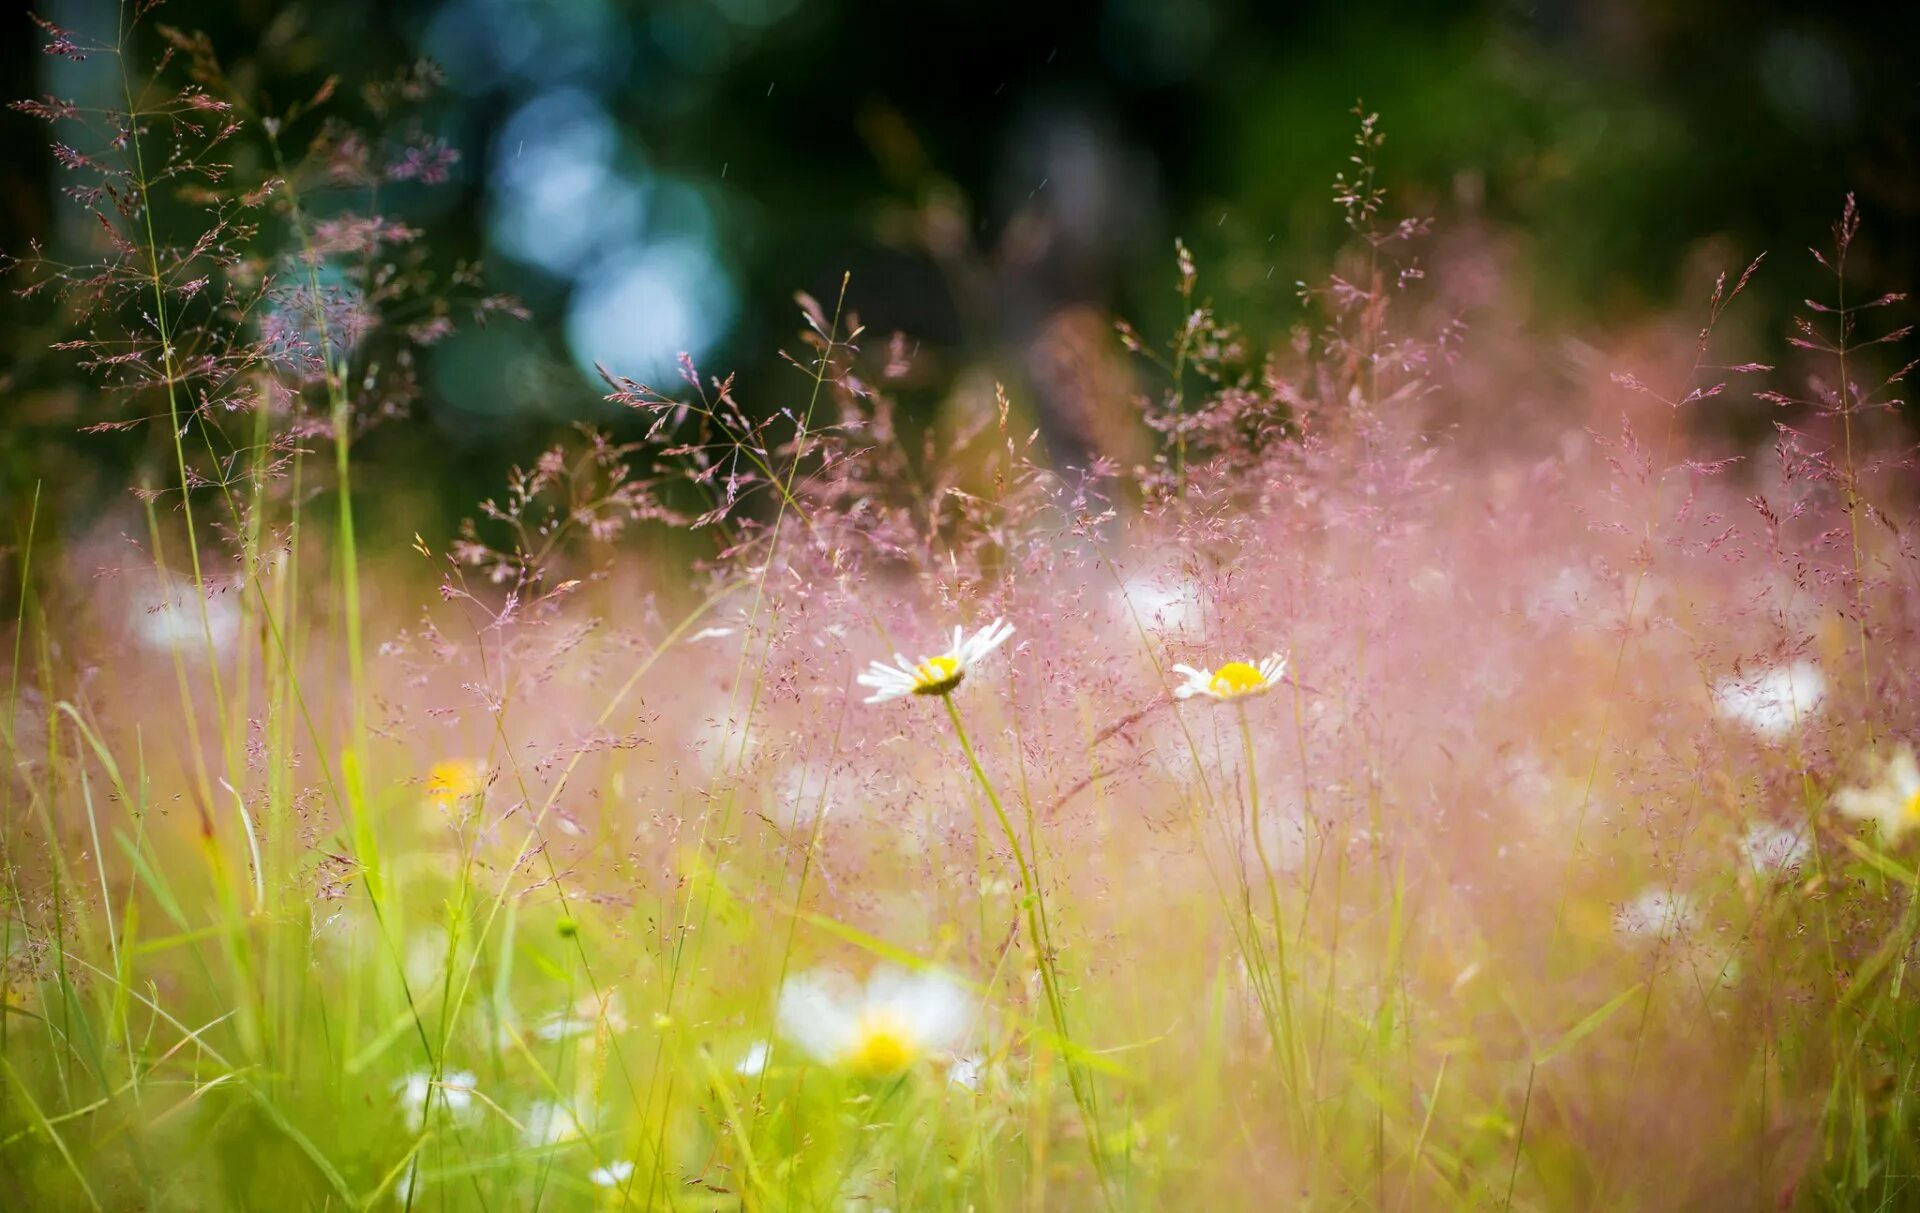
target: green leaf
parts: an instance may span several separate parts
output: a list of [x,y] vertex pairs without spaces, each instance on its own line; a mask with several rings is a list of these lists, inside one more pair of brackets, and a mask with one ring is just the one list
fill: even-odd
[[1534,1065],[1541,1065],[1571,1048],[1596,1030],[1643,988],[1644,982],[1637,982],[1585,1017],[1534,1057]]

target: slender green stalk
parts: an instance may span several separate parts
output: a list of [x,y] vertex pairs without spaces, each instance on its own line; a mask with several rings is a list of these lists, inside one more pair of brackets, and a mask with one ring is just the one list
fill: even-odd
[[[1019,836],[999,796],[978,757],[951,693],[941,696],[959,744],[1009,846],[1019,874],[1022,893],[1020,904],[1035,951],[1035,960],[1054,1029],[1063,1049],[1072,1048],[1072,1039],[1051,940],[1048,936],[1042,908],[1044,893],[1035,879]],[[1088,1150],[1101,1181],[1103,1200],[1111,1203],[1105,1155],[1090,1082],[1074,1057],[1065,1057],[1070,1087],[1086,1122]]]
[[1236,705],[1247,776],[1249,804],[1249,829],[1268,895],[1279,980],[1284,1052],[1282,1060],[1289,1088],[1297,1094],[1299,1078],[1296,1062],[1296,1030],[1293,1017],[1294,1003],[1286,941],[1286,928],[1279,895],[1277,868],[1267,850],[1261,817],[1256,750],[1246,702],[1242,701]]

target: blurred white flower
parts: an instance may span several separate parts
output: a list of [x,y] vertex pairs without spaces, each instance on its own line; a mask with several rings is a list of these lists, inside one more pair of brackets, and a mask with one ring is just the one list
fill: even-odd
[[1613,925],[1616,932],[1629,937],[1667,938],[1684,934],[1692,930],[1699,919],[1692,897],[1664,888],[1650,888],[1616,912]]
[[134,633],[145,646],[160,651],[205,651],[209,645],[216,654],[224,654],[231,646],[239,631],[238,591],[209,584],[209,594],[203,598],[190,580],[168,577],[156,591],[134,599],[131,623]]
[[1762,876],[1790,873],[1798,869],[1809,850],[1809,842],[1802,831],[1779,826],[1768,822],[1758,822],[1751,826],[1737,843],[1755,873]]
[[735,1066],[736,1073],[744,1077],[755,1077],[763,1072],[770,1058],[770,1045],[765,1041],[757,1041],[751,1045],[743,1057]]
[[1566,566],[1558,569],[1530,589],[1524,607],[1528,620],[1540,621],[1552,618],[1571,618],[1580,616],[1601,591],[1590,571],[1576,566]]
[[535,1038],[547,1042],[555,1042],[579,1036],[591,1035],[595,1032],[596,1021],[562,1013],[553,1013],[541,1021],[534,1029]]
[[474,1088],[478,1079],[471,1071],[456,1071],[443,1074],[436,1084],[430,1072],[422,1070],[407,1075],[393,1084],[397,1102],[412,1120],[422,1117],[437,1086],[439,1094],[438,1104],[455,1117],[462,1117],[472,1110]]
[[1199,588],[1189,581],[1180,579],[1171,582],[1146,575],[1136,575],[1127,579],[1115,594],[1118,617],[1130,625],[1136,620],[1140,626],[1150,631],[1193,634],[1200,630],[1203,620],[1203,609]]
[[785,767],[772,783],[769,817],[784,830],[813,824],[817,814],[831,814],[837,819],[843,816],[843,806],[858,809],[858,798],[854,796],[853,780],[827,763],[815,759]]
[[1898,841],[1908,830],[1920,825],[1920,767],[1911,748],[1904,745],[1880,763],[1875,780],[1869,786],[1844,788],[1834,794],[1833,805],[1846,816],[1875,822],[1884,841],[1891,843]]
[[1762,739],[1779,740],[1791,734],[1799,723],[1816,712],[1825,696],[1827,682],[1818,667],[1811,662],[1799,661],[1783,667],[1773,667],[1746,678],[1724,678],[1716,684],[1713,694],[1715,710],[1723,717],[1740,723]]
[[549,1147],[579,1138],[582,1134],[581,1119],[573,1107],[555,1100],[540,1100],[531,1105],[521,1119],[523,1143],[532,1148]]
[[910,972],[885,967],[875,970],[862,988],[841,972],[821,971],[791,978],[781,990],[776,1018],[781,1032],[819,1060],[862,1076],[879,1077],[901,1073],[929,1052],[950,1050],[965,1032],[974,1008],[973,999],[955,980],[937,971]]
[[1609,809],[1600,793],[1587,787],[1584,780],[1568,779],[1533,750],[1521,750],[1494,769],[1500,786],[1513,805],[1537,828],[1556,837],[1570,833],[1583,814],[1593,819],[1603,819]]
[[622,1032],[629,1026],[621,1008],[618,991],[609,991],[604,994],[590,993],[579,999],[569,1011],[551,1013],[534,1028],[534,1035],[542,1041],[553,1042],[584,1036],[597,1035],[603,1020],[609,1032]]
[[970,1055],[955,1059],[948,1071],[949,1083],[974,1092],[978,1091],[984,1074],[985,1064],[984,1059],[978,1055]]
[[445,929],[423,928],[411,931],[407,937],[404,964],[406,979],[415,988],[436,985],[444,975],[449,961],[449,942]]
[[690,717],[689,741],[700,755],[704,769],[716,773],[744,766],[760,751],[762,740],[760,733],[734,703],[715,700],[709,713]]
[[633,1173],[634,1165],[631,1161],[617,1160],[602,1167],[596,1168],[589,1173],[588,1178],[595,1185],[604,1188],[611,1188],[625,1183]]
[[946,653],[912,662],[903,654],[895,654],[895,666],[878,661],[871,661],[869,671],[856,677],[857,684],[875,691],[865,702],[872,704],[912,695],[948,695],[959,686],[971,668],[1012,634],[1013,626],[998,619],[969,637],[957,626],[953,632],[951,647]]
[[1174,689],[1174,696],[1183,700],[1199,695],[1223,701],[1261,695],[1272,689],[1284,675],[1287,661],[1281,656],[1273,653],[1256,665],[1243,661],[1231,661],[1212,671],[1204,671],[1182,664],[1173,665],[1173,671],[1184,676],[1185,682]]

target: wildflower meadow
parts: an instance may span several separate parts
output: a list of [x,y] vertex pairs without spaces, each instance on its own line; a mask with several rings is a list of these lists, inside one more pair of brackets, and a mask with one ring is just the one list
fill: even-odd
[[[413,120],[458,63],[267,97],[209,38],[131,2],[103,29],[39,23],[42,50],[112,81],[108,103],[10,96],[54,150],[73,244],[4,249],[15,304],[58,331],[31,351],[70,385],[85,440],[122,454],[89,494],[112,507],[97,527],[63,525],[63,464],[10,464],[0,549],[5,1001],[0,1023],[0,1204],[9,1209],[1275,1210],[1920,1209],[1920,697],[1920,498],[1906,390],[1911,306],[1842,182],[1825,227],[1775,232],[1773,250],[1718,245],[1684,272],[1683,299],[1594,345],[1503,311],[1471,242],[1389,189],[1392,115],[1355,107],[1346,157],[1323,166],[1339,247],[1279,273],[1289,324],[1239,322],[1186,242],[1161,249],[1166,324],[1103,316],[1093,400],[1128,438],[1064,455],[1032,398],[986,365],[919,410],[915,336],[854,307],[859,269],[793,303],[776,373],[745,380],[687,354],[657,377],[606,364],[572,420],[455,518],[420,507],[408,478],[442,456],[426,438],[371,470],[362,453],[409,433],[429,353],[465,332],[538,318],[480,264],[438,258],[431,197],[461,165],[458,143]],[[1748,304],[1770,274],[1823,284],[1783,327]]]

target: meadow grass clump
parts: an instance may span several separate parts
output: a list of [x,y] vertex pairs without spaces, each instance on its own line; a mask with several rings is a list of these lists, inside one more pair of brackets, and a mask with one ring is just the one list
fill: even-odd
[[[203,40],[173,32],[159,73],[134,77],[109,46],[50,30],[52,50],[107,62],[124,87],[117,109],[35,101],[32,112],[99,133],[64,156],[105,235],[95,267],[22,257],[17,281],[77,309],[104,440],[129,443],[138,540],[55,540],[34,497],[10,549],[0,1193],[28,1208],[1260,1209],[1902,1208],[1915,1167],[1917,732],[1912,470],[1894,407],[1901,335],[1846,277],[1859,226],[1850,202],[1822,261],[1836,280],[1773,368],[1727,318],[1760,262],[1710,288],[1705,322],[1610,378],[1486,399],[1474,345],[1421,267],[1430,224],[1389,218],[1370,113],[1335,192],[1353,243],[1300,301],[1307,321],[1270,353],[1208,306],[1190,253],[1175,253],[1183,320],[1165,343],[1127,328],[1152,457],[1056,468],[1005,390],[920,425],[895,404],[901,343],[877,356],[843,301],[803,299],[794,377],[762,408],[685,360],[675,386],[608,378],[608,399],[637,415],[627,437],[585,428],[533,458],[456,531],[364,525],[391,487],[354,477],[353,439],[375,422],[404,423],[412,351],[456,323],[515,311],[464,267],[445,276],[393,197],[455,171],[454,154],[398,117],[432,85],[425,69],[362,94],[363,131],[328,113],[335,89],[273,115],[247,109]],[[1772,441],[1728,451],[1705,419],[1756,382]]]

